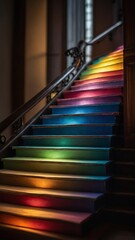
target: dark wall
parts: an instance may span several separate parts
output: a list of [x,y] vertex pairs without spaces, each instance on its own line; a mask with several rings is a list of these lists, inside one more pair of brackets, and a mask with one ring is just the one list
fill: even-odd
[[1,0],[0,3],[0,122],[11,113],[12,109],[11,98],[12,93],[11,90],[12,70],[12,46],[13,40],[12,42],[13,34],[13,15],[14,10],[13,5],[14,1],[10,0]]
[[[104,31],[105,31],[114,24],[121,19],[121,14],[122,8],[121,10],[122,5],[122,1],[120,0],[103,0],[105,1],[98,0],[94,0],[93,3],[93,37],[95,37],[97,36]],[[123,44],[123,34],[122,27],[118,28],[113,34],[107,37],[103,40],[98,43],[94,45],[93,50],[93,58],[95,58],[99,56],[101,56],[111,51],[112,51],[118,46],[122,44]]]
[[66,49],[66,0],[49,0],[48,3],[48,32],[47,36],[48,42],[48,48],[47,71],[47,78],[48,82],[52,81],[53,80],[65,69],[66,65],[66,61],[64,53]]

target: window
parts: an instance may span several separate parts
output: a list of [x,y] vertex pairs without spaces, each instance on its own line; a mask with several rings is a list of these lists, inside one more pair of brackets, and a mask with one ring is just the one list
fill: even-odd
[[[93,34],[93,0],[85,0],[85,41],[88,42],[91,40],[92,40]],[[91,59],[92,48],[91,46],[87,46],[86,49],[86,62],[90,61]]]

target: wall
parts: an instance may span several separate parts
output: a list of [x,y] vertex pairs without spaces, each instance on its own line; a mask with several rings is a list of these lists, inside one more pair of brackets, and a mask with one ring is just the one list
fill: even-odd
[[25,101],[29,100],[32,97],[37,93],[43,88],[45,87],[46,83],[46,77],[47,55],[47,29],[46,25],[47,7],[47,1],[45,0],[27,0],[26,5],[26,24],[25,51]]
[[1,0],[0,3],[0,84],[1,82],[0,91],[0,122],[8,116],[11,112],[11,88],[12,68],[12,39],[13,19],[13,1],[11,0]]
[[53,80],[61,74],[62,72],[66,67],[66,59],[65,55],[66,47],[66,0],[48,0],[48,30],[47,34],[48,40],[48,67],[47,71],[48,81],[49,82]]
[[[97,36],[104,31],[105,31],[114,24],[118,21],[119,21],[121,16],[120,17],[121,12],[119,12],[120,9],[122,4],[121,1],[122,0],[103,0],[105,1],[98,0],[94,0],[93,3],[93,37],[95,37]],[[93,48],[93,55],[92,53],[93,58],[95,58],[99,56],[101,56],[112,51],[118,46],[122,44],[123,44],[123,36],[122,27],[121,27],[118,29],[110,36],[112,38],[107,37],[103,40],[95,44]]]
[[[34,96],[45,87],[47,82],[46,78],[47,58],[47,0],[27,0],[26,3],[26,18],[25,22],[26,26],[25,33],[25,70],[24,87],[25,85],[24,94],[24,100],[25,102],[32,98]],[[33,110],[30,114],[30,116],[41,108],[44,103],[44,100],[43,103],[39,104],[37,108]]]

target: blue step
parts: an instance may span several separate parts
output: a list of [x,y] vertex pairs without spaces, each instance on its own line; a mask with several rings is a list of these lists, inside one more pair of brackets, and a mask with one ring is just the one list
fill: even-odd
[[42,135],[23,135],[22,138],[22,144],[26,146],[56,146],[67,147],[71,146],[84,147],[108,147],[116,145],[118,142],[119,141],[120,143],[120,137],[113,135],[71,135],[46,135],[48,136]]
[[57,126],[53,125],[33,125],[31,129],[32,133],[32,134],[37,135],[111,135],[116,133],[117,131],[118,130],[116,125],[112,124],[76,124],[78,125],[72,124],[74,125],[61,125]]
[[108,103],[110,104],[103,104],[91,105],[71,106],[67,106],[53,105],[49,107],[52,109],[52,114],[84,114],[91,113],[108,112],[116,112],[120,111],[120,106],[122,106],[118,103],[110,103],[112,104]]
[[76,124],[93,123],[113,123],[117,122],[118,117],[118,113],[99,113],[97,114],[80,114],[72,115],[74,114],[66,115],[57,114],[45,115],[41,116],[42,124],[49,125],[54,124],[59,125],[72,124]]

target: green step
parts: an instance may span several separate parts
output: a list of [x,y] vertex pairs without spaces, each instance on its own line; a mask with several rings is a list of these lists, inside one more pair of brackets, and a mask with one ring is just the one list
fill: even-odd
[[11,157],[9,158],[5,158],[1,160],[3,160],[3,164],[5,169],[15,170],[28,171],[40,172],[49,173],[58,173],[73,174],[92,175],[98,175],[100,176],[105,175],[110,173],[110,161],[105,161],[99,160],[101,161],[89,160],[84,160],[56,159],[49,159],[33,158],[15,157]]
[[13,149],[16,153],[16,156],[21,157],[31,157],[40,158],[59,159],[74,159],[95,160],[109,160],[110,158],[110,156],[111,148],[100,148],[82,147],[46,147],[28,146],[14,146]]

